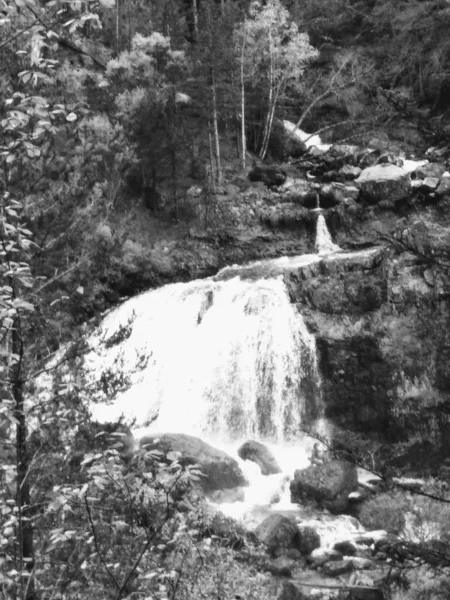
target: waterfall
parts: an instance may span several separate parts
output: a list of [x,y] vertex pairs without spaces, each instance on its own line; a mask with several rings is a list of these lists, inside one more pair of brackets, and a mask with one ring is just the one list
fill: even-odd
[[316,250],[319,255],[331,254],[332,253],[340,252],[341,250],[339,246],[333,243],[330,232],[327,227],[325,219],[323,215],[319,214],[317,219],[316,240]]
[[83,372],[94,393],[93,417],[101,421],[110,421],[124,414],[128,420],[134,419],[137,427],[148,426],[155,431],[183,432],[210,438],[232,441],[252,437],[276,442],[287,441],[297,434],[302,423],[310,422],[319,416],[320,384],[317,366],[315,339],[308,331],[302,317],[290,301],[281,276],[249,281],[237,276],[225,281],[204,280],[183,284],[171,284],[129,300],[106,316],[101,327],[90,339],[92,351],[86,356]]

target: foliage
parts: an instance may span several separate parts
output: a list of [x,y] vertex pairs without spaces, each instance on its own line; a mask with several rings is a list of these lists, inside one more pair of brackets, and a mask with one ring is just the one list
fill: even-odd
[[394,492],[392,493],[386,493],[378,494],[373,498],[368,499],[364,502],[361,510],[358,515],[359,520],[367,530],[379,530],[384,529],[393,534],[398,534],[404,529],[406,522],[406,518],[405,514],[410,506],[410,501],[403,492]]

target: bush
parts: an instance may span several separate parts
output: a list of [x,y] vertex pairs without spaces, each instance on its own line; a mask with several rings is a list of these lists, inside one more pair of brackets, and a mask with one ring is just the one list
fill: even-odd
[[408,496],[403,492],[396,492],[392,493],[386,493],[380,494],[364,503],[359,516],[360,521],[366,529],[371,530],[383,529],[394,534],[399,534],[405,526],[406,522],[405,514],[410,510],[411,502]]

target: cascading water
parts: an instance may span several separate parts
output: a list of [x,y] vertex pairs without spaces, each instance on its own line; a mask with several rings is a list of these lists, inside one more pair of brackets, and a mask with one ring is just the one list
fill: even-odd
[[268,444],[282,468],[283,474],[263,477],[255,463],[244,462],[241,466],[251,484],[246,490],[246,502],[228,505],[228,514],[242,517],[252,505],[270,504],[274,495],[282,499],[277,508],[289,506],[290,501],[287,480],[294,470],[308,465],[308,451],[311,444],[300,434],[302,425],[314,423],[321,432],[321,399],[315,340],[296,307],[290,300],[282,274],[322,260],[321,255],[335,252],[340,249],[333,244],[322,215],[318,215],[316,254],[269,260],[224,269],[214,278],[165,286],[129,300],[108,314],[99,329],[88,341],[92,351],[84,357],[83,375],[91,390],[93,418],[101,422],[114,421],[122,415],[132,424],[137,437],[150,431],[193,434],[233,454],[237,443],[250,439],[260,439]]
[[317,222],[316,239],[316,250],[319,255],[332,254],[330,253],[340,252],[341,248],[332,241],[331,235],[327,227],[325,219],[323,215],[319,213]]
[[92,382],[97,381],[97,399],[113,396],[113,403],[93,405],[93,415],[99,420],[109,420],[123,413],[129,419],[135,418],[138,426],[150,425],[153,430],[189,433],[217,440],[240,440],[251,437],[281,442],[297,434],[303,421],[315,419],[319,414],[320,387],[314,338],[308,331],[301,316],[290,302],[281,277],[248,281],[236,277],[228,281],[205,280],[167,286],[144,294],[127,302],[107,316],[100,331],[92,341],[93,352],[87,357],[85,366]]

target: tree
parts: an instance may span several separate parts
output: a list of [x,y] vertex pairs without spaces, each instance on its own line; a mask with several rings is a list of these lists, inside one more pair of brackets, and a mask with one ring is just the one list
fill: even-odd
[[241,71],[245,62],[248,85],[262,93],[264,99],[263,106],[264,115],[262,137],[259,149],[259,155],[263,160],[266,155],[268,147],[276,110],[279,102],[285,93],[288,84],[297,84],[308,62],[317,55],[317,51],[310,45],[308,35],[304,33],[299,33],[297,25],[291,21],[288,11],[284,8],[279,0],[269,0],[266,4],[257,0],[251,4],[248,17],[242,26],[242,49],[245,43],[245,57],[241,64]]

